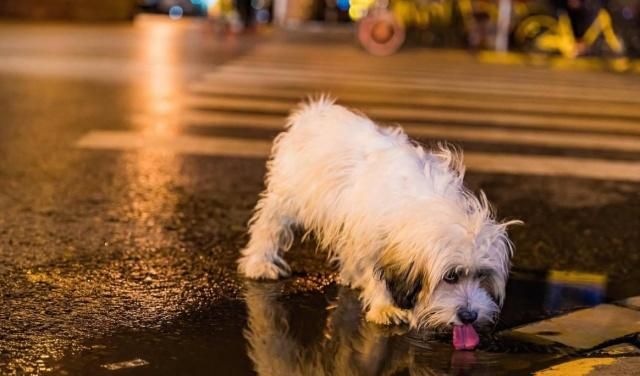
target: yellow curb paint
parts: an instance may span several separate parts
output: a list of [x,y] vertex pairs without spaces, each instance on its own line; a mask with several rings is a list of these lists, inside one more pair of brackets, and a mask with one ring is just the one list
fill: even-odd
[[585,358],[567,362],[562,364],[551,367],[535,373],[534,376],[583,376],[587,375],[593,371],[595,367],[611,365],[616,361],[616,358]]
[[491,64],[518,65],[546,66],[552,69],[563,70],[590,71],[602,71],[608,69],[619,73],[624,72],[640,73],[640,62],[636,61],[632,61],[627,58],[618,58],[608,59],[581,57],[573,59],[569,58],[550,55],[538,54],[525,54],[513,52],[505,53],[499,53],[491,51],[482,51],[477,56],[479,62]]

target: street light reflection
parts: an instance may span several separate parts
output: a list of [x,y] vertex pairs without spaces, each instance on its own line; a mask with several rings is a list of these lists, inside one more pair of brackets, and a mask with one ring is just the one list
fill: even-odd
[[[176,108],[173,102],[177,85],[176,58],[175,51],[178,29],[169,21],[154,20],[154,22],[140,22],[137,26],[141,27],[144,35],[139,46],[141,57],[148,69],[144,77],[143,85],[137,86],[138,90],[134,95],[143,99],[143,121],[137,124],[146,140],[158,138],[169,139],[178,132],[172,119]],[[166,202],[171,195],[166,189],[177,173],[175,155],[167,151],[153,150],[144,150],[130,155],[124,161],[126,174],[131,182],[128,206],[133,207],[135,217],[144,222],[149,217],[156,217],[172,206]]]
[[[173,187],[180,172],[179,157],[167,150],[146,149],[123,154],[120,164],[127,183],[127,190],[119,205],[131,224],[130,230],[134,239],[144,239],[143,243],[133,245],[146,255],[136,260],[131,266],[132,272],[118,288],[117,295],[126,296],[129,301],[134,301],[143,311],[159,317],[169,317],[178,306],[169,303],[174,292],[168,276],[177,273],[171,259],[157,256],[167,247],[177,243],[173,233],[165,230],[164,226],[174,215],[178,197]],[[157,138],[169,143],[178,130],[174,120],[177,107],[174,102],[178,86],[179,72],[176,67],[178,62],[177,51],[181,29],[177,23],[169,20],[154,20],[150,22],[142,20],[135,25],[141,29],[142,37],[137,47],[138,56],[146,68],[140,85],[135,85],[133,95],[137,103],[141,103],[141,113],[134,114],[139,119],[135,123],[145,141],[152,144]],[[162,289],[154,288],[159,284],[163,285]]]
[[[144,81],[136,95],[143,98],[143,121],[137,124],[146,140],[161,139],[168,140],[177,133],[176,125],[173,121],[176,108],[174,101],[177,89],[176,46],[179,29],[170,21],[162,21],[154,20],[154,22],[142,22],[137,25],[142,28],[144,36],[139,45],[141,57],[148,69],[144,77]],[[146,221],[151,218],[158,218],[171,213],[175,198],[168,188],[178,172],[175,154],[164,150],[144,150],[128,155],[124,161],[124,169],[130,182],[129,204],[133,213],[143,227],[154,224]],[[162,236],[160,231],[157,236]]]
[[145,133],[166,136],[175,133],[175,129],[168,124],[168,119],[171,119],[176,107],[174,103],[177,82],[176,60],[177,34],[179,30],[175,24],[166,21],[160,22],[141,23],[144,30],[144,37],[140,45],[142,56],[142,60],[147,64],[148,70],[144,87],[146,91],[143,95],[147,114],[151,120],[145,129]]

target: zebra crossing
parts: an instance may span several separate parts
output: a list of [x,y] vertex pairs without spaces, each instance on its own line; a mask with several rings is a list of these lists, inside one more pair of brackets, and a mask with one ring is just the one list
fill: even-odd
[[[583,178],[640,182],[640,77],[597,72],[563,71],[529,67],[479,64],[471,55],[458,52],[430,50],[410,50],[389,58],[374,58],[349,45],[311,45],[270,42],[242,57],[211,71],[192,84],[177,106],[182,110],[171,120],[178,124],[178,133],[171,134],[137,131],[94,130],[78,140],[76,146],[91,149],[129,150],[150,149],[186,154],[230,157],[267,158],[272,138],[283,126],[286,115],[295,105],[309,95],[327,93],[338,98],[338,102],[358,109],[384,124],[401,124],[408,133],[421,141],[446,140],[463,144],[468,170],[478,172],[523,175],[564,176]],[[139,114],[131,118],[131,123],[150,124],[157,120],[153,114]]]

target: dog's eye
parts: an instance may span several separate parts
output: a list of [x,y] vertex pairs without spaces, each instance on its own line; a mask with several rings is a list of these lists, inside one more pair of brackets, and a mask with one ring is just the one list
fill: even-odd
[[485,270],[480,270],[475,273],[475,278],[481,280],[482,280],[488,277],[489,275],[489,271]]
[[454,284],[458,282],[458,275],[454,270],[450,270],[452,271],[447,272],[443,278],[444,281],[451,284]]

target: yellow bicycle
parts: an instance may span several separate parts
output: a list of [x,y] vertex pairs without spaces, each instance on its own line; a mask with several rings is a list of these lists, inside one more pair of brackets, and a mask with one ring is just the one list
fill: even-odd
[[[580,39],[576,39],[569,17],[566,13],[562,13],[556,18],[546,15],[537,15],[526,18],[517,26],[514,36],[516,42],[527,49],[536,52],[559,53],[565,57],[573,58],[584,54],[595,49],[605,49],[597,52],[611,53],[617,56],[622,56],[625,52],[623,40],[616,34],[609,12],[604,9],[600,9],[597,15]],[[603,45],[596,45],[601,41]]]
[[[404,44],[408,30],[414,30],[421,33],[427,31],[426,35],[432,36],[430,44],[435,40],[441,40],[447,45],[457,44],[461,41],[474,48],[490,47],[494,40],[491,34],[495,33],[498,15],[498,1],[494,0],[351,0],[358,5],[358,12],[354,12],[358,21],[358,38],[362,46],[374,55],[388,55],[393,53]],[[513,24],[535,12],[539,11],[541,7],[536,1],[526,0],[514,0],[512,10],[512,16]],[[370,1],[368,11],[361,12],[366,1]]]

